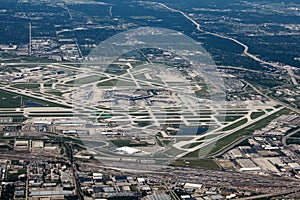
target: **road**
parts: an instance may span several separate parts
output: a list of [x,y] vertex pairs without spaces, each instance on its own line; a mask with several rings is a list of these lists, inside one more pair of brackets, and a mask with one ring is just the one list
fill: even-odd
[[[201,25],[182,11],[172,8],[162,3],[159,3],[157,2],[155,3],[171,11],[172,12],[176,12],[181,14],[182,15],[196,26],[197,30],[207,34],[215,36],[221,38],[225,39],[230,40],[243,47],[244,48],[243,53],[245,55],[258,62],[262,64],[269,65],[273,67],[282,69],[286,70],[287,68],[282,66],[281,64],[267,61],[265,61],[254,55],[250,53],[249,52],[249,47],[245,44],[234,38],[216,33],[211,32],[202,30],[201,27]],[[292,80],[295,77],[290,74]]]
[[181,14],[195,25],[200,32],[201,30],[201,28],[199,23],[198,23],[183,12],[182,11],[171,8],[166,5],[162,3],[156,3],[159,5],[173,12],[177,12]]
[[286,67],[286,69],[289,74],[291,78],[291,81],[294,85],[298,85],[298,83],[296,79],[297,75],[296,77],[292,69],[288,67]]
[[284,145],[284,146],[288,146],[286,142],[287,139],[293,135],[299,132],[300,130],[300,128],[299,128],[294,131],[288,134],[283,137],[282,141]]
[[[182,11],[174,9],[162,3],[156,3],[159,5],[171,11],[172,12],[177,12],[184,16],[187,19],[193,23],[197,28],[197,30],[221,38],[230,40],[238,44],[244,48],[243,53],[247,56],[260,63],[272,66],[276,68],[279,68],[283,70],[288,70],[289,75],[291,76],[291,80],[294,80],[295,77],[300,79],[300,77],[294,75],[292,71],[290,66],[283,66],[280,64],[272,62],[265,61],[250,53],[249,52],[249,47],[245,44],[237,40],[237,39],[226,36],[219,34],[206,31],[204,31],[200,28],[200,24],[191,18],[186,14]],[[278,104],[288,108],[289,109],[299,114],[300,114],[300,110],[296,108],[290,106],[284,103],[274,99],[264,94],[255,87],[252,85],[248,83],[253,89],[263,96],[269,99],[278,103]],[[294,84],[299,84],[295,81],[293,81]]]
[[76,196],[80,199],[78,200],[83,200],[83,195],[81,193],[80,188],[80,184],[77,178],[76,167],[76,166],[74,162],[72,147],[67,143],[63,142],[63,143],[65,146],[67,151],[68,151],[67,155],[69,156],[70,166],[71,164],[71,171],[73,176],[74,186],[75,188],[75,192]]

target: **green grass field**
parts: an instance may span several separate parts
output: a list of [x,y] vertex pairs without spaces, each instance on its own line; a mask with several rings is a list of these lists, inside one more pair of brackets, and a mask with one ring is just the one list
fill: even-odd
[[228,131],[234,129],[247,123],[248,120],[245,118],[242,119],[228,126],[227,126],[222,130],[224,131]]
[[74,84],[78,85],[85,84],[93,83],[98,81],[107,79],[107,78],[95,75],[91,75],[93,76],[89,76],[82,78],[77,79],[70,81],[66,82],[66,84]]
[[255,119],[259,117],[264,115],[266,113],[263,111],[259,111],[261,112],[252,112],[250,116],[252,118],[250,119]]
[[197,167],[201,168],[210,169],[219,170],[220,168],[213,159],[180,159],[175,161],[170,164],[172,166],[189,167]]
[[191,143],[183,146],[182,148],[187,149],[193,148],[203,143],[204,142],[193,142],[195,143]]
[[227,116],[223,115],[224,116],[219,115],[221,116],[216,116],[217,119],[222,122],[223,121],[228,122],[232,122],[237,120],[243,118],[243,115],[234,116],[226,115]]
[[98,83],[97,86],[100,87],[107,86],[105,87],[114,86],[117,84],[118,80],[116,79],[112,79],[110,80]]
[[17,84],[11,85],[14,87],[20,89],[38,89],[40,86],[40,84],[32,83],[27,83],[29,84],[23,83],[21,84]]
[[130,140],[110,140],[110,142],[114,145],[118,147],[128,146],[129,147],[137,147],[144,146],[148,146],[149,144],[145,142],[134,142]]
[[66,107],[55,103],[50,102],[41,100],[39,99],[26,96],[10,92],[6,92],[6,91],[0,89],[0,99],[1,101],[0,108],[18,108],[22,106],[21,103],[21,97],[23,103],[26,102],[30,102],[43,105],[44,106],[62,107]]
[[300,131],[296,133],[291,136],[292,137],[300,138]]
[[288,145],[291,144],[300,144],[300,138],[288,138],[286,142]]

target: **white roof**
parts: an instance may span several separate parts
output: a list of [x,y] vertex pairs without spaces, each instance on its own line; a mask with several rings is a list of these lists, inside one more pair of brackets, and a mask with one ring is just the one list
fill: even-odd
[[34,124],[48,124],[49,125],[53,123],[50,121],[34,121]]
[[93,173],[93,176],[102,176],[104,174],[100,173]]
[[185,183],[184,187],[187,188],[202,188],[202,185],[200,184],[186,183]]
[[251,167],[247,168],[240,168],[240,171],[259,171],[262,169],[259,167]]
[[138,182],[145,182],[145,179],[143,178],[138,178],[138,180],[137,178]]
[[288,163],[288,167],[289,166],[292,168],[296,168],[300,166],[298,163]]
[[123,147],[117,148],[116,151],[121,152],[126,154],[130,154],[131,155],[142,151],[134,148],[133,148],[125,146]]
[[183,199],[184,199],[192,197],[189,195],[183,195],[179,197]]

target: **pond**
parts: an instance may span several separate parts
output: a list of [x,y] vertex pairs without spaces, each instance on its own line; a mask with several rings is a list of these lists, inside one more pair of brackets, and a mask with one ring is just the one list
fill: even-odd
[[180,131],[176,133],[178,134],[175,135],[179,136],[184,135],[184,136],[193,135],[199,135],[203,134],[209,130],[209,127],[180,127]]

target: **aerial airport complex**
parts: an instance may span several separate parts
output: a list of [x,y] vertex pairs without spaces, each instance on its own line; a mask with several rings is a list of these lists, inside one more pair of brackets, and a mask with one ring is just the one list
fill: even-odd
[[299,3],[280,3],[265,1],[229,1],[225,3],[205,1],[198,5],[196,1],[163,1],[159,2],[130,0],[126,1],[113,0],[101,2],[97,0],[80,1],[64,0],[4,0],[0,8],[0,199],[53,200],[64,199],[93,200],[205,200],[228,199],[296,199],[300,197],[300,101],[299,37]]

